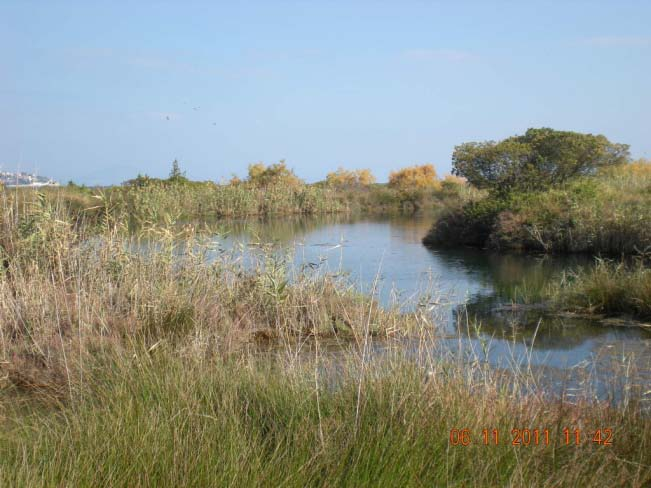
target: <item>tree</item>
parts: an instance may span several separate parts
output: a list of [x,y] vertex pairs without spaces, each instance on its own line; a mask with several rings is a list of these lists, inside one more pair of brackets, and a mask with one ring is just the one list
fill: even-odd
[[168,181],[173,182],[186,182],[188,181],[185,175],[185,172],[181,172],[178,161],[175,159],[172,164],[172,168],[169,175]]
[[433,165],[429,164],[409,167],[390,173],[389,180],[389,187],[402,191],[435,189],[439,187],[440,183]]
[[480,189],[487,189],[496,194],[507,194],[513,191],[530,191],[560,184],[575,176],[595,174],[600,168],[622,164],[629,160],[629,145],[611,143],[605,136],[565,131],[558,131],[548,128],[532,129],[523,135],[510,137],[502,141],[470,142],[456,146],[452,157],[453,174],[467,178],[468,182]]
[[360,187],[372,185],[376,181],[374,176],[369,169],[350,170],[346,170],[340,167],[335,171],[327,174],[326,179],[326,183],[331,186],[340,187]]

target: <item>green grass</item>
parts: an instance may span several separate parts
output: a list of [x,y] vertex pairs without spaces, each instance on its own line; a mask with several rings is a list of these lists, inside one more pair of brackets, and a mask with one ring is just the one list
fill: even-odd
[[599,259],[593,267],[567,274],[562,281],[551,293],[557,304],[564,308],[584,312],[614,315],[628,314],[640,319],[647,320],[651,319],[651,269],[640,259],[633,263],[617,262]]
[[[460,371],[434,363],[426,376],[424,369],[398,360],[337,368],[336,379],[329,382],[322,365],[304,356],[300,365],[260,360],[223,361],[218,358],[180,357],[177,351],[161,349],[148,355],[145,351],[91,365],[84,386],[74,390],[71,399],[58,408],[8,408],[0,437],[0,481],[5,486],[358,486],[644,486],[651,481],[651,420],[640,415],[633,406],[622,412],[598,405],[574,405],[535,398],[523,399],[487,379],[471,380]],[[511,446],[513,428],[549,429],[550,445]],[[470,429],[472,443],[468,446],[450,445],[450,429]],[[614,430],[612,446],[597,445],[586,433],[607,428]],[[563,428],[582,429],[585,438],[580,445],[565,445]],[[501,440],[498,446],[482,444],[482,429],[499,429]]]
[[113,211],[119,211],[131,222],[138,225],[148,222],[159,222],[164,215],[175,215],[179,218],[211,217],[215,218],[277,215],[335,213],[345,211],[346,207],[332,190],[308,185],[287,186],[275,185],[260,187],[245,184],[233,185],[218,185],[211,182],[195,182],[181,183],[155,182],[142,187],[134,186],[112,187],[104,192],[104,203],[113,207]]

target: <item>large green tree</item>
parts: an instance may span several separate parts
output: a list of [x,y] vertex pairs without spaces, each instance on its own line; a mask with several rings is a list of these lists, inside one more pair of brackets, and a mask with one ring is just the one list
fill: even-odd
[[515,191],[527,191],[540,189],[559,184],[575,176],[594,174],[599,168],[626,163],[629,159],[629,145],[612,143],[604,136],[566,131],[558,131],[548,128],[532,129],[527,130],[524,135],[514,136],[498,142],[493,141],[465,143],[455,147],[452,159],[454,175],[465,177],[475,187],[489,190],[498,194],[505,194]]

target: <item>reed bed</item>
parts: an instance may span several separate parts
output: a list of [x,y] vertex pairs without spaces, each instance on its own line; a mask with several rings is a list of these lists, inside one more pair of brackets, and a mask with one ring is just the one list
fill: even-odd
[[360,186],[334,186],[323,183],[309,184],[298,182],[290,184],[283,181],[262,186],[246,182],[219,184],[212,182],[196,182],[185,179],[177,181],[147,179],[142,177],[121,185],[102,188],[90,188],[71,184],[64,187],[34,189],[18,188],[0,190],[5,200],[10,200],[17,211],[22,211],[43,199],[53,206],[65,207],[69,216],[82,217],[86,224],[99,223],[108,214],[117,221],[128,224],[132,229],[136,229],[162,223],[167,219],[178,220],[216,219],[300,215],[320,215],[350,213],[380,214],[412,213],[418,210],[429,211],[458,206],[467,201],[478,198],[481,193],[468,185],[447,180],[433,189],[415,191],[399,190],[382,183]]
[[315,335],[347,338],[357,342],[365,334],[391,336],[427,326],[427,317],[422,314],[404,314],[379,307],[374,297],[359,294],[343,275],[325,273],[318,269],[291,270],[288,257],[272,248],[248,249],[245,261],[238,248],[226,252],[209,230],[200,235],[191,225],[179,226],[174,223],[143,228],[135,235],[128,232],[127,226],[107,212],[100,227],[78,227],[78,218],[69,218],[65,206],[51,206],[44,198],[17,214],[11,205],[4,208],[0,243],[3,263],[0,285],[0,354],[7,381],[15,386],[28,388],[42,384],[62,392],[69,381],[67,362],[70,357],[110,343],[121,349],[133,341],[151,345],[161,340],[184,341],[201,334],[220,353],[225,354],[247,343],[292,340]]
[[107,193],[115,204],[132,218],[140,222],[159,221],[161,216],[167,214],[179,214],[184,217],[235,217],[304,214],[335,213],[345,211],[346,207],[331,189],[302,184],[292,186],[277,184],[261,187],[247,184],[227,185],[219,185],[209,182],[204,183],[192,182],[175,184],[163,183],[150,183],[144,187],[131,186],[113,187]]
[[8,189],[1,191],[5,199],[10,200],[20,209],[38,202],[38,198],[43,198],[51,205],[66,207],[69,215],[83,216],[88,223],[99,222],[108,213],[114,218],[135,228],[163,222],[167,218],[178,219],[208,218],[259,217],[285,215],[306,215],[340,213],[350,210],[348,198],[331,188],[314,185],[302,184],[291,186],[277,184],[261,187],[247,184],[229,185],[219,185],[212,182],[189,182],[171,183],[164,180],[151,182],[141,187],[135,184],[102,188],[91,188],[72,186],[36,190],[27,188]]

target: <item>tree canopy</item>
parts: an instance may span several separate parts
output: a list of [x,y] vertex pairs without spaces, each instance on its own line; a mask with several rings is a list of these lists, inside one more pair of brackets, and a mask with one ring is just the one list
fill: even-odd
[[595,174],[600,168],[622,164],[629,160],[629,145],[612,143],[604,136],[566,131],[558,131],[548,128],[530,129],[523,135],[509,137],[501,141],[471,142],[456,146],[452,157],[453,174],[467,178],[468,182],[481,189],[488,189],[494,193],[503,194],[513,191],[530,191],[560,184],[575,176]]

